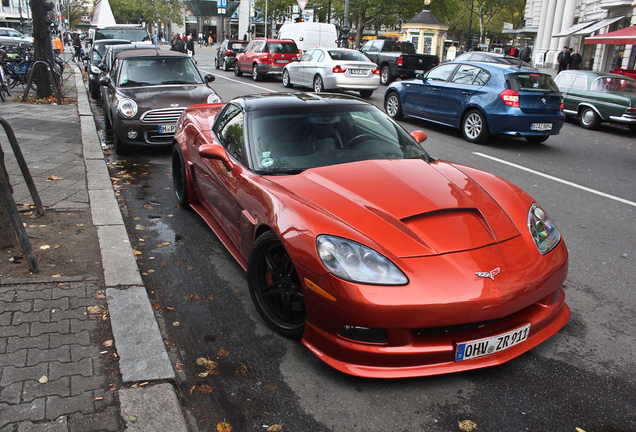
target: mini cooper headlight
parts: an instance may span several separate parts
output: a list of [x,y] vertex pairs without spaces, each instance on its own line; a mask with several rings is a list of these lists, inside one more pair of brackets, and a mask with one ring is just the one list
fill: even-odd
[[222,102],[221,98],[218,95],[214,93],[212,94],[210,94],[207,98],[207,103],[218,103]]
[[130,118],[134,117],[137,113],[138,108],[136,102],[131,99],[122,99],[118,105],[118,112],[124,117]]
[[529,209],[527,222],[530,233],[536,246],[541,254],[546,254],[556,247],[561,238],[560,232],[558,230],[542,208],[535,202]]
[[409,281],[399,268],[384,256],[373,250],[356,242],[335,236],[319,235],[316,240],[318,255],[328,271],[340,278],[354,282],[384,285],[404,285]]

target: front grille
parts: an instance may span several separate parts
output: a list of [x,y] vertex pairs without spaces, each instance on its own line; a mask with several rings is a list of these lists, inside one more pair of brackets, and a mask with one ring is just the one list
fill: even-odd
[[171,144],[175,134],[160,134],[157,132],[144,132],[144,139],[146,143],[153,144],[167,145]]
[[141,123],[152,124],[172,124],[177,122],[181,114],[186,108],[168,108],[166,109],[160,109],[148,111],[141,116],[140,121]]

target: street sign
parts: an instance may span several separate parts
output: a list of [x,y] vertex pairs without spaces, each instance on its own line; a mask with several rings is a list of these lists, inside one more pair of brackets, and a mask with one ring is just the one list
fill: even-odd
[[303,10],[307,4],[308,2],[308,0],[297,0],[298,5],[299,5],[301,10]]

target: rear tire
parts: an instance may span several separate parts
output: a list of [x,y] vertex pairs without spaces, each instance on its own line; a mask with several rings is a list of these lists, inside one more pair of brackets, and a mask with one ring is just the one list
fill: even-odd
[[283,72],[282,82],[284,86],[284,87],[289,88],[293,87],[293,85],[291,82],[290,76],[288,71],[286,68]]
[[173,184],[178,204],[184,208],[189,208],[189,204],[188,183],[185,163],[183,155],[178,143],[175,143],[173,147],[172,158],[172,170]]
[[488,139],[489,135],[488,126],[484,115],[479,110],[470,110],[465,116],[462,122],[461,129],[466,140],[473,143],[482,143]]
[[259,72],[257,63],[256,65],[255,63],[252,68],[252,77],[254,81],[261,81],[263,77],[263,75]]
[[222,70],[224,71],[228,71],[229,69],[228,64],[227,57],[225,57],[222,66]]
[[385,86],[389,85],[393,80],[393,77],[389,66],[383,66],[381,70],[380,77],[380,83]]
[[314,79],[313,88],[314,88],[314,92],[319,93],[324,92],[324,86],[322,78],[320,75],[316,75]]
[[215,57],[214,63],[215,69],[219,70],[218,69],[220,68],[218,60],[218,57]]
[[549,137],[550,136],[547,135],[543,136],[526,136],[525,139],[530,143],[542,143],[546,141]]
[[597,128],[600,124],[601,120],[597,113],[593,109],[588,107],[584,107],[581,111],[579,121],[580,119],[580,125],[584,128],[592,130]]

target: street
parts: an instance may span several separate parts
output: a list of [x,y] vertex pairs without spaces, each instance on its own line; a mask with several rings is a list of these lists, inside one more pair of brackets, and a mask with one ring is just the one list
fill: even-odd
[[[218,422],[227,421],[237,431],[261,431],[266,426],[281,424],[284,431],[456,431],[460,420],[472,420],[480,431],[575,431],[577,427],[587,432],[636,430],[636,357],[635,314],[636,202],[636,137],[626,127],[604,124],[596,132],[580,128],[577,119],[568,119],[560,134],[541,144],[531,144],[521,138],[493,137],[483,145],[469,144],[458,130],[406,117],[401,123],[409,132],[420,128],[429,136],[423,145],[432,156],[492,172],[524,189],[544,207],[563,235],[570,254],[569,276],[566,282],[566,300],[572,311],[570,321],[558,334],[531,351],[503,365],[465,373],[416,379],[376,380],[351,377],[331,369],[296,340],[280,337],[264,323],[251,302],[244,272],[196,213],[176,206],[171,177],[171,155],[167,149],[136,149],[126,158],[109,155],[111,175],[120,194],[124,217],[146,288],[157,313],[163,317],[166,342],[178,355],[173,359],[180,383],[182,403],[203,430],[215,430]],[[258,82],[213,68],[215,49],[196,49],[199,70],[217,76],[211,85],[224,101],[243,94],[286,91],[278,76]],[[382,108],[385,87],[381,86],[368,101]],[[203,356],[218,363],[212,372],[196,361]],[[98,128],[104,130],[103,115],[96,104],[95,111]],[[112,144],[111,134],[101,135]]]

